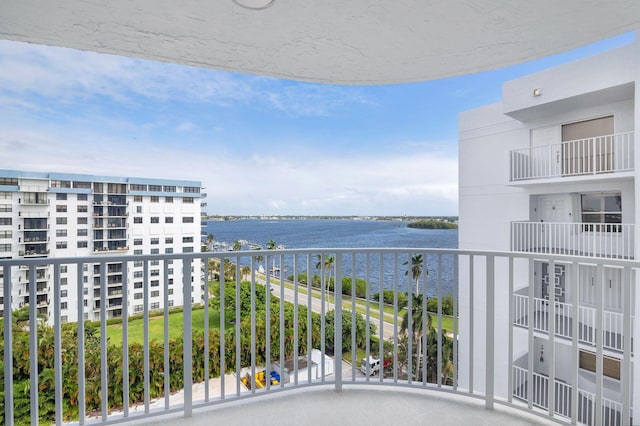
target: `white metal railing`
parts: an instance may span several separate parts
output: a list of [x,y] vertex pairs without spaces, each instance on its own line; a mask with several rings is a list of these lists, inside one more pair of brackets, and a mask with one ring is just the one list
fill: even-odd
[[[533,372],[531,376],[533,381],[531,389],[533,393],[532,396],[532,405],[547,410],[549,409],[549,378],[545,375]],[[571,407],[571,400],[572,386],[556,379],[554,396],[555,400],[554,412],[564,417],[570,417],[572,412]],[[513,365],[513,396],[527,402],[529,373],[527,369]]]
[[[623,327],[624,318],[622,313],[604,309],[602,315],[602,327],[596,327],[596,308],[587,306],[579,306],[577,318],[574,317],[573,305],[555,301],[555,335],[561,337],[572,338],[573,334],[572,327],[572,320],[577,319],[578,323],[578,340],[582,343],[586,343],[592,345],[596,344],[596,333],[598,329],[602,330],[602,344],[604,348],[620,351],[624,350]],[[513,294],[513,325],[528,327],[531,320],[533,330],[545,333],[549,333],[550,312],[548,299],[534,298],[533,307],[533,314],[530,321],[529,308],[529,296],[520,294]],[[633,323],[630,328],[633,330]]]
[[511,223],[511,247],[512,251],[552,254],[562,254],[582,256],[589,256],[607,258],[634,258],[634,224],[561,223],[517,221]]
[[543,179],[630,171],[634,170],[634,132],[629,132],[621,133],[540,146],[514,150],[510,151],[510,182],[534,179]]
[[[628,424],[628,422],[624,422],[622,414],[623,410],[623,406],[620,403],[604,397],[601,398],[601,424],[605,426],[622,426]],[[578,392],[578,403],[579,407],[578,414],[578,422],[591,426],[595,424],[595,412],[596,408],[594,403],[597,397],[593,393],[580,389]]]
[[[513,297],[513,276],[531,276],[538,254],[413,248],[373,249],[321,249],[191,253],[152,255],[126,255],[0,260],[4,300],[9,300],[20,270],[28,269],[30,277],[28,300],[37,301],[36,271],[43,265],[51,266],[51,295],[44,308],[28,303],[28,320],[14,327],[14,312],[4,309],[3,352],[5,369],[3,420],[6,425],[25,420],[62,423],[64,418],[84,423],[91,412],[97,423],[107,424],[148,418],[159,413],[179,413],[191,417],[194,408],[308,386],[378,385],[440,390],[484,399],[487,409],[497,403],[519,408],[511,399],[514,395],[541,409],[556,401],[554,410],[534,410],[539,415],[561,421],[577,416],[577,404],[567,405],[572,396],[564,383],[558,380],[549,388],[540,374],[512,369],[514,353],[534,347],[515,347],[514,329],[505,338],[495,312],[507,308],[511,317],[523,299]],[[108,295],[107,273],[83,283],[85,266],[89,275],[119,261],[122,265],[122,297],[108,302],[89,296],[88,308],[82,302],[85,287]],[[541,259],[570,269],[586,264],[601,268],[618,268],[629,284],[638,265],[629,260],[550,256]],[[545,328],[563,330],[558,313],[567,307],[555,300],[552,291]],[[621,418],[630,418],[630,376],[621,376]],[[408,268],[415,253],[424,256],[423,272],[415,283]],[[443,295],[453,294],[451,325],[444,327]],[[624,302],[622,333],[629,340],[631,304]],[[149,322],[155,309],[162,318],[162,332],[155,336]],[[277,278],[257,273],[259,265],[289,272]],[[509,348],[507,364],[496,365],[495,347]],[[623,371],[632,371],[628,345],[621,360]],[[72,322],[86,313],[97,316],[97,323]],[[168,306],[190,298],[177,317]],[[438,297],[436,312],[427,313],[427,297]],[[561,354],[545,351],[545,361],[552,367]],[[128,324],[128,316],[141,310],[137,324]],[[194,393],[193,382],[203,382],[203,393]],[[39,314],[47,314],[51,328],[41,324]],[[358,352],[366,359],[379,359],[379,363],[361,363]],[[500,380],[513,389],[495,391]],[[128,328],[141,329],[142,337],[135,338]],[[595,387],[602,386],[602,371],[596,374]],[[601,357],[604,346],[598,342],[594,350]],[[391,290],[392,300],[386,299],[381,289]],[[343,356],[354,368],[343,369]],[[347,292],[350,283],[356,283],[357,291]],[[180,401],[171,395],[183,388]],[[307,281],[315,282],[319,288],[308,289]],[[405,308],[400,295],[409,292]],[[152,398],[160,398],[154,410],[151,405]],[[533,320],[526,323],[533,337]],[[631,301],[627,284],[624,300]],[[211,386],[211,378],[219,381],[219,387]],[[578,372],[576,364],[566,370]],[[596,318],[604,315],[596,307]]]

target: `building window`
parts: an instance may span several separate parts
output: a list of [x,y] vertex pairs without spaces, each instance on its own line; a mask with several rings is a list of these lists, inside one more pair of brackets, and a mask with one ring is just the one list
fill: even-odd
[[12,225],[12,218],[0,218],[0,225]]
[[0,239],[5,239],[12,238],[12,231],[10,230],[6,230],[4,231],[0,231]]
[[66,265],[62,265],[60,269],[61,273],[67,273],[68,269],[68,266]]
[[193,243],[194,240],[192,236],[190,237],[183,237],[182,240],[183,243]]
[[68,278],[64,277],[62,277],[61,280],[61,286],[66,286],[68,283]]
[[169,288],[168,291],[168,295],[173,295],[174,293],[174,292],[173,288]]
[[66,249],[67,247],[67,242],[65,241],[61,241],[56,243],[56,248],[59,249]]
[[194,202],[194,198],[190,197],[185,197],[182,202],[185,204],[193,204]]
[[63,297],[67,297],[68,294],[67,290],[61,290],[60,296]]
[[172,223],[173,223],[173,217],[165,217],[165,223],[169,224]]
[[133,266],[136,267],[141,267],[143,266],[143,262],[141,261],[135,261]]
[[67,310],[68,308],[68,302],[61,302],[61,309],[63,310]]
[[[67,323],[68,321],[68,316],[64,315],[62,316],[61,317],[61,323]],[[66,309],[66,308],[67,307],[63,308]]]
[[173,252],[173,248],[165,248],[165,254],[172,254]]
[[65,229],[59,229],[57,230],[56,231],[56,237],[66,237],[67,235],[67,230]]
[[168,203],[173,203],[173,197],[165,197],[165,202]]
[[134,271],[134,278],[142,278],[143,276],[143,271]]
[[86,229],[77,229],[77,236],[88,236],[88,230]]
[[131,184],[130,186],[130,190],[133,191],[147,191],[147,185],[139,184]]
[[134,293],[134,298],[135,300],[139,300],[143,298],[143,293]]
[[142,249],[137,249],[135,250],[134,251],[134,255],[142,255]]
[[134,289],[142,289],[143,287],[143,282],[135,282],[134,285]]
[[77,206],[77,212],[80,213],[84,213],[88,212],[88,207],[85,205],[81,205]]
[[142,213],[143,211],[142,206],[136,206],[136,213]]
[[159,280],[151,280],[150,282],[150,286],[153,287],[158,287],[159,285]]
[[151,249],[151,254],[159,254],[159,249],[155,248],[153,249]]
[[78,241],[77,244],[77,248],[87,248],[88,246],[88,242],[86,241]]
[[0,244],[0,252],[10,252],[11,250],[11,244]]
[[16,178],[6,178],[0,177],[0,185],[13,186],[17,186],[18,184],[18,179]]
[[164,192],[173,193],[177,192],[176,191],[176,186],[164,186]]
[[183,249],[183,253],[192,253],[194,252],[194,248],[192,247],[184,247]]
[[80,201],[87,201],[88,199],[88,195],[86,194],[77,194],[77,200]]
[[159,297],[159,290],[153,290],[155,291],[151,291],[150,295],[152,296],[150,297]]
[[56,224],[61,225],[66,225],[67,223],[67,218],[65,217],[57,217],[56,220]]
[[151,270],[150,272],[150,276],[159,276],[159,270]]
[[154,203],[158,203],[159,201],[159,197],[157,196],[151,196],[150,199],[151,202]]
[[160,305],[159,302],[153,302],[155,303],[151,303],[150,308],[150,309],[155,310],[155,309],[159,309]]
[[184,188],[184,192],[187,193],[200,193],[200,187],[189,187],[185,186]]
[[56,196],[56,200],[67,200],[67,194],[65,193],[57,193]]
[[152,224],[156,224],[160,223],[159,218],[160,217],[151,217],[151,222]]
[[0,191],[0,199],[9,200],[13,199],[12,198],[12,193],[7,191]]
[[160,185],[149,185],[149,187],[148,187],[150,192],[162,192],[162,186]]
[[143,201],[143,197],[141,196],[134,196],[134,202],[141,202]]
[[173,237],[166,237],[165,240],[165,244],[172,244],[173,242]]
[[0,205],[0,212],[12,212],[12,206],[7,204],[8,205]]
[[67,212],[67,206],[65,205],[56,205],[56,212]]
[[158,266],[160,265],[160,261],[158,260],[152,260],[154,261],[150,261],[150,266]]
[[621,193],[600,193],[598,194],[583,194],[581,197],[581,208],[583,227],[583,231],[596,232],[621,232],[622,214],[622,206]]
[[141,238],[137,238],[136,240],[135,238],[133,243],[136,247],[137,245],[141,245],[143,244],[143,240]]
[[150,243],[152,244],[150,245],[155,245],[159,244],[159,238],[151,238]]
[[194,223],[194,217],[183,217],[182,219],[182,223]]
[[53,188],[71,188],[71,182],[69,181],[53,180],[50,182],[50,186]]
[[143,222],[143,218],[141,217],[134,217],[134,224],[142,224]]
[[86,217],[78,217],[77,220],[77,224],[88,224],[88,218]]
[[73,183],[73,187],[79,189],[91,189],[91,182],[79,181],[74,181]]
[[134,312],[138,313],[143,311],[143,306],[141,305],[134,305]]

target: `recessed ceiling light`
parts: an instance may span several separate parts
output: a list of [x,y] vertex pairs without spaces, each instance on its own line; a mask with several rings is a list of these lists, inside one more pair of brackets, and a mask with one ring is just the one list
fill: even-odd
[[273,4],[275,0],[233,0],[233,2],[240,6],[248,9],[252,9],[256,10],[265,9],[269,7]]

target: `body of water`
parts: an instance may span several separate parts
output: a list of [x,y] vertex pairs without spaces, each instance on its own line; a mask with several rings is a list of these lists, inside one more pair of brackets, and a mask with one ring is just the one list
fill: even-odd
[[[389,221],[345,220],[313,220],[249,220],[215,221],[206,222],[203,231],[207,234],[213,234],[216,242],[225,242],[232,245],[234,241],[244,240],[265,247],[269,240],[290,249],[345,248],[360,248],[364,247],[383,248],[457,248],[458,238],[458,230],[436,230],[407,228],[407,222]],[[367,278],[374,292],[379,289],[381,280],[383,288],[393,288],[392,279],[384,279],[394,277],[392,255],[385,256],[382,281],[378,269],[379,261],[372,259],[371,268],[376,271]],[[442,256],[442,274],[441,278],[443,293],[451,295],[453,288],[453,256]],[[428,295],[432,296],[436,295],[437,269],[438,261],[436,256],[429,256],[426,261],[429,274],[426,290]],[[365,275],[366,263],[363,258],[356,261],[356,275],[359,279]],[[292,258],[288,258],[283,266],[286,272],[293,273]],[[398,275],[402,276],[404,282],[399,284],[401,290],[405,290],[410,280],[405,278],[403,271],[398,271]],[[350,261],[345,263],[344,274],[351,274]],[[299,265],[300,270],[306,269],[306,260]]]

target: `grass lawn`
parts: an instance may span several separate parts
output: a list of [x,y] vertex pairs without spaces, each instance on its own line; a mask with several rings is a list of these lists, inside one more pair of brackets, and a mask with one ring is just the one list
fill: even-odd
[[[164,316],[158,316],[149,318],[149,340],[163,340],[164,332]],[[169,322],[168,326],[170,339],[182,335],[183,327],[183,312],[176,312],[169,315]],[[138,319],[128,322],[128,328],[129,342],[143,343],[143,319]],[[107,334],[111,344],[122,345],[122,324],[112,324],[107,326]],[[194,330],[204,331],[204,309],[199,309],[192,312],[192,322]],[[220,325],[220,316],[218,311],[209,308],[209,325],[210,329],[219,329]],[[226,329],[234,326],[227,324]]]

